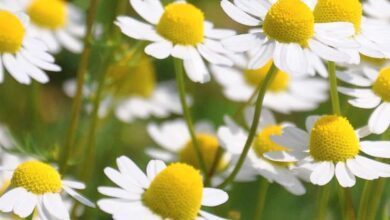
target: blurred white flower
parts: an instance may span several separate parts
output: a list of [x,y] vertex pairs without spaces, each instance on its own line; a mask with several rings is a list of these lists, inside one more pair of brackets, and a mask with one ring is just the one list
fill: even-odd
[[91,207],[95,206],[93,203],[79,194],[73,189],[84,189],[85,185],[79,182],[67,180],[62,180],[60,175],[52,166],[36,160],[31,160],[20,163],[17,167],[10,167],[10,164],[4,164],[1,168],[4,173],[13,169],[10,187],[6,193],[1,196],[0,201],[0,211],[7,213],[12,212],[23,218],[30,216],[36,207],[40,220],[48,220],[57,219],[66,220],[70,219],[67,206],[61,198],[61,194],[63,191],[85,205]]
[[371,17],[380,19],[384,19],[384,21],[390,21],[390,12],[389,14],[390,8],[390,2],[387,0],[368,0],[363,3],[363,7],[365,14],[366,14]]
[[0,29],[2,30],[0,33],[0,83],[4,81],[4,73],[6,69],[12,77],[21,84],[31,84],[31,78],[41,83],[48,83],[49,78],[43,70],[54,71],[61,71],[61,68],[54,63],[54,59],[52,55],[48,53],[47,48],[41,41],[31,35],[29,27],[29,17],[23,13],[15,13],[8,10],[8,6],[0,2]]
[[[287,124],[278,124],[270,111],[266,109],[263,109],[262,114],[256,136],[252,144],[245,162],[243,169],[248,169],[245,167],[251,167],[257,171],[257,174],[262,176],[270,182],[276,182],[282,186],[291,193],[295,195],[303,195],[306,191],[298,176],[292,169],[295,165],[292,163],[276,163],[265,158],[263,154],[268,152],[283,151],[288,149],[275,143],[269,138],[273,135],[281,135],[283,127],[287,126]],[[231,153],[234,158],[239,158],[242,152],[248,136],[248,132],[236,124],[233,120],[228,117],[225,117],[226,126],[220,127],[218,131],[218,136],[221,142],[221,146],[225,148],[227,152]],[[249,126],[253,117],[253,109],[249,108],[245,113],[246,120]]]
[[[351,88],[339,86],[338,90],[339,92],[352,97],[348,102],[355,107],[366,109],[375,109],[371,115],[368,123],[368,127],[371,132],[377,134],[381,134],[389,128],[390,124],[390,67],[386,67],[379,71],[370,67],[366,67],[359,70],[343,72],[338,72],[337,77],[341,80],[358,88]],[[363,74],[356,73],[355,71],[363,72]]]
[[78,8],[68,1],[60,0],[12,0],[16,7],[24,11],[31,17],[31,33],[43,40],[51,52],[58,53],[63,47],[68,50],[74,53],[78,53],[82,51],[83,45],[81,38],[85,35],[85,29],[83,13]]
[[130,216],[135,219],[155,220],[170,219],[188,219],[211,220],[220,220],[224,219],[201,210],[201,206],[213,207],[225,203],[228,199],[227,193],[219,189],[211,188],[204,188],[202,177],[198,171],[189,165],[177,163],[166,166],[163,161],[153,160],[148,163],[146,176],[134,162],[125,156],[122,156],[117,159],[118,170],[108,167],[103,170],[109,179],[119,186],[117,187],[98,187],[99,192],[107,196],[114,197],[99,200],[98,205],[103,211],[111,214],[114,219],[123,220],[129,219]]
[[292,0],[281,0],[277,1],[269,0],[258,1],[254,0],[237,0],[233,3],[228,0],[222,0],[221,5],[226,14],[239,23],[254,28],[247,33],[227,38],[221,42],[228,49],[237,52],[241,52],[250,51],[251,57],[247,69],[257,69],[263,67],[271,58],[275,63],[276,67],[285,72],[296,75],[303,75],[312,74],[316,71],[323,75],[326,75],[325,67],[320,58],[328,61],[341,62],[351,62],[351,56],[342,50],[349,49],[356,49],[360,45],[351,39],[355,32],[353,24],[345,22],[318,23],[313,13],[313,5],[311,1]]
[[[327,92],[328,88],[328,83],[324,79],[306,76],[294,76],[279,70],[272,81],[264,98],[264,106],[278,112],[285,113],[289,113],[292,111],[308,111],[318,108],[319,104],[327,100],[328,96]],[[222,85],[224,95],[229,99],[234,101],[245,102],[249,100],[254,94],[265,78],[267,73],[271,67],[273,61],[270,61],[262,67],[255,70],[247,69],[247,62],[244,56],[239,58],[244,61],[242,64],[238,64],[239,62],[233,67],[220,66],[216,65],[211,66],[211,70],[217,82],[218,82]]]
[[213,64],[233,65],[231,61],[222,54],[226,51],[220,44],[219,40],[226,37],[231,36],[236,32],[224,29],[214,29],[212,23],[204,20],[204,16],[202,11],[191,4],[184,1],[178,1],[171,3],[164,8],[159,0],[144,1],[142,0],[129,0],[134,10],[149,23],[142,22],[130,17],[122,16],[118,17],[116,23],[121,29],[123,33],[132,38],[139,40],[152,41],[145,49],[146,53],[158,59],[164,59],[171,56],[184,60],[184,67],[188,76],[192,81],[197,82],[204,83],[210,80],[209,72],[202,58]]
[[265,157],[274,161],[283,162],[299,162],[298,169],[305,170],[311,182],[317,185],[324,185],[330,182],[335,175],[341,187],[351,187],[355,185],[356,181],[355,176],[368,180],[372,180],[381,177],[390,177],[390,165],[376,161],[360,154],[363,153],[369,156],[383,158],[390,158],[390,141],[362,141],[359,139],[371,134],[366,128],[355,130],[346,118],[339,116],[329,115],[323,116],[311,116],[306,119],[306,131],[293,126],[284,127],[282,135],[270,137],[274,142],[288,149],[288,151],[278,151],[266,153]]

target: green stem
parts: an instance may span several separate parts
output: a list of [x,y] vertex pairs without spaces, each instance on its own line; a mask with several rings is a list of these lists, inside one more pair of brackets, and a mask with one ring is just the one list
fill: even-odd
[[375,181],[373,185],[374,185],[373,189],[375,189],[375,194],[374,192],[370,201],[366,219],[369,220],[375,220],[378,208],[379,205],[381,200],[385,185],[386,182],[384,178],[382,178],[380,179]]
[[223,155],[223,151],[222,147],[219,146],[216,153],[214,158],[213,161],[212,165],[208,173],[209,178],[211,179],[217,170],[218,168],[218,166],[220,162]]
[[367,215],[367,209],[369,202],[369,198],[371,193],[371,189],[373,185],[373,182],[371,181],[365,181],[365,182],[362,193],[360,199],[359,209],[358,214],[358,220],[365,220]]
[[174,60],[176,76],[177,87],[179,92],[179,96],[183,112],[183,115],[187,124],[187,127],[191,137],[192,144],[194,148],[200,167],[200,168],[204,174],[205,181],[208,186],[209,182],[208,173],[207,169],[206,164],[203,157],[193,126],[193,124],[189,108],[187,104],[186,97],[186,93],[184,77],[183,65],[182,60],[175,58]]
[[259,195],[256,208],[254,218],[252,219],[259,220],[260,220],[263,214],[263,210],[264,210],[267,193],[270,185],[268,181],[266,179],[262,179],[261,182],[259,193]]
[[70,124],[67,135],[64,148],[59,161],[60,172],[65,173],[67,164],[72,152],[74,146],[77,130],[80,115],[80,111],[83,97],[83,88],[89,64],[90,57],[92,44],[91,40],[93,37],[93,25],[96,15],[98,3],[98,0],[90,0],[90,5],[87,13],[86,26],[86,34],[84,38],[84,48],[82,52],[81,57],[80,64],[77,73],[77,83],[76,94],[73,100],[72,107]]
[[345,201],[344,200],[345,214],[345,219],[350,220],[354,220],[356,219],[355,212],[353,206],[352,196],[351,191],[349,188],[343,188],[344,197]]
[[249,151],[254,138],[255,137],[261,114],[261,113],[264,97],[266,93],[268,87],[277,71],[277,67],[273,64],[269,70],[263,82],[259,91],[255,105],[255,111],[251,127],[249,133],[248,137],[244,146],[243,150],[235,167],[231,174],[227,177],[227,179],[218,187],[222,188],[226,186],[232,181],[233,181],[240,170],[246,158]]
[[329,198],[330,196],[331,188],[331,184],[327,184],[320,189],[319,193],[319,197],[316,210],[316,214],[314,219],[319,220],[325,220],[326,218],[327,211]]
[[337,115],[341,115],[340,105],[337,87],[336,67],[336,66],[334,62],[328,62],[328,69],[330,88],[330,93],[332,105],[333,114]]

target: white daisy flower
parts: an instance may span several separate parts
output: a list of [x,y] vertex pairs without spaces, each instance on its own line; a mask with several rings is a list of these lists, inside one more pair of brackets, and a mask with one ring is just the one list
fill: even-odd
[[[116,117],[123,122],[130,123],[137,119],[146,119],[152,117],[165,118],[172,114],[181,114],[182,110],[174,82],[170,81],[162,82],[157,82],[157,78],[155,70],[151,61],[148,57],[142,56],[139,62],[133,65],[129,65],[129,61],[132,56],[129,56],[111,65],[108,70],[107,75],[108,81],[106,86],[105,97],[102,102],[99,111],[99,116],[104,117],[112,110],[114,110]],[[71,80],[64,83],[63,89],[68,96],[74,97],[76,90],[76,80]],[[90,98],[94,97],[97,85],[93,84],[92,86],[86,86],[83,93],[85,97]],[[92,106],[88,105],[86,110],[90,111]]]
[[[162,160],[166,162],[180,162],[188,164],[200,170],[200,166],[196,153],[192,144],[191,138],[185,121],[181,119],[177,119],[177,120],[165,122],[160,125],[154,123],[150,123],[147,128],[148,133],[155,143],[156,143],[163,149],[151,148],[146,149],[146,153],[153,158]],[[212,179],[213,185],[217,185],[223,181],[222,177],[227,177],[235,163],[231,160],[231,156],[228,152],[224,152],[222,148],[212,124],[206,121],[195,123],[195,130],[198,142],[206,167],[208,174],[219,174]],[[255,180],[255,174],[252,170],[248,169],[239,173],[234,181],[242,182],[246,182]],[[220,157],[217,165],[215,164],[217,157]]]
[[278,68],[285,72],[298,75],[312,74],[316,71],[323,75],[326,75],[326,69],[320,58],[330,61],[339,62],[348,62],[352,58],[341,50],[357,48],[358,44],[350,38],[355,33],[353,25],[345,22],[325,23],[317,23],[315,17],[311,8],[313,5],[300,0],[264,0],[260,1],[250,0],[237,0],[232,3],[228,0],[222,0],[221,5],[225,12],[234,20],[239,23],[254,28],[248,34],[243,34],[228,38],[222,42],[227,49],[237,52],[241,52],[250,51],[253,56],[249,62],[248,69],[257,69],[263,66],[272,58]]
[[[257,132],[258,132],[252,144],[245,162],[249,166],[253,167],[257,172],[257,173],[265,178],[270,182],[276,182],[282,186],[291,193],[295,195],[303,195],[306,191],[303,185],[295,173],[291,169],[295,166],[291,163],[276,163],[265,158],[263,154],[268,152],[288,150],[286,148],[275,143],[269,138],[273,135],[280,135],[285,124],[278,124],[272,114],[269,110],[263,109],[262,114]],[[241,154],[249,133],[239,126],[232,120],[226,116],[225,121],[227,125],[219,128],[218,135],[222,146],[235,157],[239,157]],[[250,121],[253,117],[254,109],[251,108],[246,111],[245,116],[250,127]]]
[[370,134],[366,129],[359,129],[355,131],[349,121],[344,117],[332,115],[327,115],[323,116],[311,116],[306,119],[306,131],[300,129],[292,126],[284,128],[281,136],[275,136],[271,138],[274,142],[286,147],[290,151],[265,153],[266,157],[275,161],[292,162],[301,161],[300,167],[306,169],[309,173],[310,180],[313,184],[320,185],[324,185],[330,182],[335,175],[341,187],[351,187],[355,185],[356,181],[355,176],[368,180],[372,180],[381,177],[390,177],[390,165],[376,161],[365,156],[361,155],[361,153],[374,157],[386,158],[390,158],[390,141],[362,141],[359,139]]
[[64,48],[74,53],[80,53],[83,48],[83,43],[81,39],[85,34],[85,28],[83,14],[78,8],[68,1],[58,0],[18,0],[13,4],[18,4],[18,7],[26,12],[31,17],[31,33],[39,37],[47,46],[51,52],[56,53],[60,52],[61,49]]
[[150,161],[147,167],[147,174],[145,175],[132,160],[124,156],[117,158],[118,171],[112,168],[106,168],[104,172],[118,187],[99,187],[98,191],[107,196],[114,197],[99,200],[98,205],[103,211],[112,214],[114,220],[129,219],[130,216],[135,219],[155,220],[170,219],[189,219],[220,220],[224,219],[201,210],[201,206],[214,207],[226,202],[229,199],[227,193],[219,189],[211,188],[204,188],[202,177],[199,171],[188,165],[180,163],[172,164],[166,167],[163,161],[155,160]]
[[390,21],[390,15],[389,10],[390,12],[390,2],[387,0],[369,0],[363,3],[363,9],[365,13],[366,14],[372,17],[382,19],[389,21]]
[[[319,106],[320,103],[326,101],[328,96],[327,92],[328,86],[326,80],[312,77],[299,77],[291,75],[279,70],[269,86],[264,98],[263,106],[278,112],[284,113],[288,113],[292,111],[307,111],[315,109]],[[271,60],[264,66],[256,70],[246,69],[247,64],[243,66],[237,65],[234,67],[228,67],[215,65],[211,66],[211,71],[218,82],[222,85],[224,95],[228,98],[234,101],[247,102],[252,96],[265,78],[272,64]]]
[[0,34],[0,83],[4,81],[4,73],[6,69],[12,77],[21,84],[31,84],[31,78],[41,83],[48,83],[49,78],[43,70],[54,71],[61,71],[61,68],[54,63],[54,59],[52,55],[48,53],[47,48],[42,42],[31,35],[29,31],[29,17],[23,13],[14,13],[6,9],[7,7],[0,4],[0,30],[2,30]]
[[[369,57],[380,58],[390,58],[390,47],[387,40],[390,39],[390,32],[389,25],[377,20],[371,19],[364,16],[361,2],[358,0],[347,0],[343,1],[335,0],[317,0],[317,3],[314,9],[315,20],[320,23],[331,22],[349,22],[354,24],[355,32],[353,38],[360,46],[358,52]],[[348,52],[354,63],[358,64],[360,61],[360,56],[353,50]]]
[[176,1],[168,5],[164,8],[159,0],[129,0],[134,10],[149,23],[142,22],[130,17],[120,16],[115,23],[120,27],[123,33],[132,38],[139,40],[152,41],[145,49],[146,53],[158,59],[164,59],[171,56],[184,60],[184,67],[188,76],[192,81],[197,82],[204,83],[210,80],[209,72],[203,60],[204,57],[208,62],[216,64],[232,65],[232,61],[221,54],[225,51],[218,41],[219,40],[228,36],[232,36],[234,32],[230,30],[214,29],[212,24],[204,20],[204,15],[202,11],[191,4],[184,1]]
[[367,67],[362,69],[363,75],[355,72],[338,72],[336,77],[345,82],[360,87],[358,88],[349,88],[340,86],[338,89],[339,92],[352,97],[349,101],[350,104],[356,107],[366,109],[375,109],[371,115],[368,123],[368,127],[371,132],[376,134],[380,134],[386,131],[390,125],[390,67],[383,68],[382,70],[378,71],[372,68]]
[[[13,171],[11,181],[11,187],[0,199],[0,211],[7,213],[12,212],[23,218],[30,216],[36,207],[39,216],[41,220],[47,220],[58,219],[65,220],[70,219],[67,207],[63,201],[61,195],[62,191],[63,191],[85,205],[90,207],[94,207],[94,204],[79,194],[73,189],[84,189],[85,185],[79,182],[67,180],[62,180],[60,174],[52,166],[36,160],[31,160],[19,164]],[[10,167],[2,167],[4,173],[5,172],[9,171]]]

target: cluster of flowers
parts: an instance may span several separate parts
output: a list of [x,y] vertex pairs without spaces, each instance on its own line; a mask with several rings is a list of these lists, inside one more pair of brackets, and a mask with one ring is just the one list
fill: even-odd
[[[149,42],[137,64],[130,67],[126,64],[135,56],[131,52],[107,69],[113,84],[99,109],[99,117],[105,117],[112,108],[119,120],[129,123],[137,119],[145,119],[153,116],[163,118],[173,114],[186,114],[181,104],[192,101],[190,96],[181,99],[170,81],[157,84],[155,73],[148,55],[157,59],[174,58],[179,73],[183,67],[191,82],[206,83],[213,77],[221,86],[227,99],[248,104],[243,112],[244,123],[240,124],[236,118],[225,116],[225,124],[215,129],[209,122],[199,121],[192,132],[188,121],[179,119],[158,124],[150,123],[147,128],[149,135],[162,148],[148,148],[146,152],[152,159],[147,166],[146,174],[127,156],[117,158],[118,169],[106,168],[103,173],[119,187],[99,187],[98,191],[109,198],[99,200],[97,204],[100,209],[118,219],[166,219],[185,220],[198,219],[217,220],[222,218],[201,210],[202,206],[214,207],[228,201],[228,194],[222,190],[232,180],[240,182],[253,181],[258,176],[279,184],[294,195],[302,195],[306,191],[302,181],[324,186],[335,177],[342,187],[353,187],[357,177],[368,180],[390,176],[390,165],[371,158],[390,158],[390,141],[377,141],[361,140],[372,134],[383,134],[390,126],[390,67],[386,66],[390,55],[390,2],[385,0],[372,0],[363,4],[355,0],[221,0],[221,7],[231,19],[250,28],[249,33],[239,34],[232,30],[214,28],[212,23],[205,20],[203,12],[195,6],[184,1],[176,1],[165,6],[158,0],[130,0],[130,5],[145,22],[126,16],[118,16],[115,23],[125,35],[136,40]],[[82,52],[83,46],[81,39],[85,33],[82,13],[70,3],[60,0],[0,0],[0,83],[6,70],[19,83],[30,84],[32,79],[42,83],[50,81],[45,71],[62,71],[52,56],[63,47],[74,53]],[[64,180],[53,166],[28,158],[22,158],[2,153],[3,186],[6,191],[0,198],[0,211],[12,212],[23,218],[31,216],[35,208],[40,219],[69,219],[68,198],[63,202],[61,195],[63,191],[89,207],[95,207],[94,203],[77,193],[74,189],[85,189],[85,184],[76,181]],[[328,115],[308,116],[305,131],[288,122],[277,122],[272,111],[284,114],[315,110],[322,103],[328,100],[327,90],[331,91],[334,112]],[[349,103],[357,108],[374,109],[366,126],[356,129],[337,109],[337,91],[351,97]],[[12,147],[13,142],[2,128],[0,143],[3,147]],[[64,91],[70,96],[75,96],[76,82],[65,82]],[[93,85],[84,87],[84,96],[92,96],[97,87]],[[352,87],[337,87],[336,77]],[[380,65],[369,63],[373,59],[381,61]],[[335,64],[343,70],[336,73]]]

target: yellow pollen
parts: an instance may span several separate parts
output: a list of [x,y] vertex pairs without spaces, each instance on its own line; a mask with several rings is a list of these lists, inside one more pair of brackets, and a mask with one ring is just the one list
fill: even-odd
[[390,67],[388,67],[383,69],[379,72],[379,73],[378,77],[374,83],[372,89],[374,92],[376,94],[384,100],[384,101],[389,102],[390,102]]
[[175,44],[190,45],[195,45],[202,42],[204,38],[204,16],[203,12],[191,4],[187,3],[171,3],[165,7],[165,10],[157,26],[157,32],[162,36]]
[[36,194],[53,193],[57,193],[61,191],[62,185],[61,176],[54,168],[47,164],[35,160],[33,161],[28,161],[21,164],[17,167],[13,174],[11,181],[11,185],[15,187],[21,187],[32,193]]
[[354,24],[355,29],[356,33],[360,31],[360,27],[362,16],[362,6],[359,0],[318,0],[318,1],[314,10],[314,14],[316,23],[344,22],[349,22]]
[[63,0],[33,0],[27,9],[27,12],[34,23],[44,28],[55,29],[63,27],[66,23],[67,13],[66,2]]
[[[244,77],[247,83],[251,85],[256,87],[261,83],[262,83],[272,65],[272,61],[269,61],[266,65],[258,69],[254,70],[252,70],[248,69],[244,71]],[[276,74],[272,80],[271,84],[269,85],[268,90],[274,92],[279,92],[287,90],[289,83],[290,78],[289,75],[284,72],[279,70]]]
[[133,96],[150,97],[155,89],[156,85],[156,79],[155,70],[153,65],[151,61],[147,56],[143,55],[140,57],[134,57],[132,53],[128,53],[119,61],[111,65],[108,69],[107,75],[109,76],[108,90],[117,97],[126,97]]
[[331,161],[336,162],[345,161],[358,155],[360,147],[359,146],[359,140],[352,126],[346,118],[334,115],[321,116],[322,117],[316,121],[311,131],[310,140],[310,153],[313,158],[318,161]]
[[297,43],[303,46],[307,46],[307,41],[313,37],[314,33],[314,16],[310,8],[304,3],[300,0],[279,0],[273,4],[266,15],[264,22],[263,29],[267,36],[280,42],[287,43]]
[[[209,171],[211,170],[218,151],[220,148],[218,140],[214,135],[206,134],[197,134],[197,139],[200,150],[205,162],[207,170]],[[188,164],[200,170],[199,162],[195,150],[193,146],[192,141],[189,141],[183,148],[179,153],[179,161]],[[215,171],[220,171],[224,169],[227,165],[225,160],[224,162],[221,157]]]
[[199,172],[189,165],[178,163],[170,165],[156,176],[148,188],[143,195],[143,203],[154,212],[165,219],[182,220],[194,220],[197,216],[201,206],[203,191],[203,182],[202,177]]
[[4,10],[0,10],[0,53],[14,53],[18,52],[22,45],[23,40],[25,35],[25,30],[23,25],[19,19],[13,14],[9,12]]

